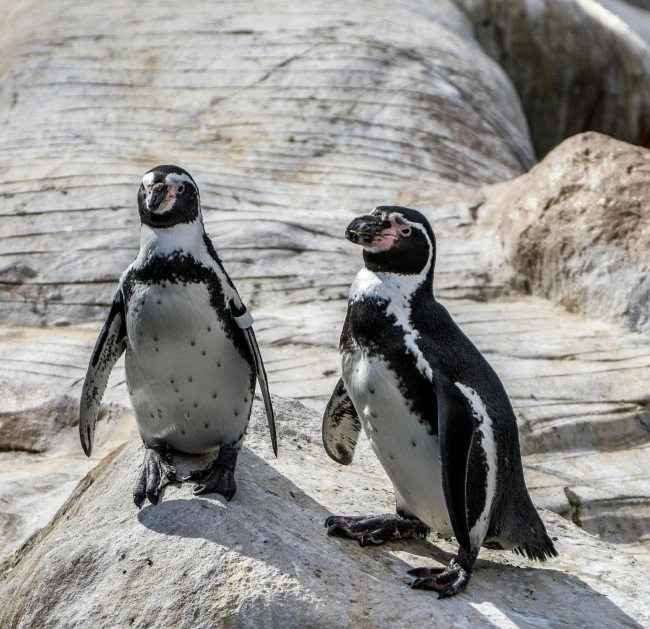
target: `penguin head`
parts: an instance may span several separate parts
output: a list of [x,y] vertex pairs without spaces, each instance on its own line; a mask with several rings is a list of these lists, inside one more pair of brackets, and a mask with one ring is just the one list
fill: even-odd
[[155,228],[170,228],[176,225],[194,222],[200,215],[200,201],[198,187],[189,173],[182,168],[172,165],[161,165],[150,170],[144,176],[138,192],[138,206],[142,224]]
[[346,239],[364,247],[363,255],[365,264],[368,269],[375,272],[392,273],[407,275],[416,275],[432,272],[435,259],[435,235],[427,218],[417,210],[396,206],[378,206],[370,214],[358,217],[349,224],[346,230]]

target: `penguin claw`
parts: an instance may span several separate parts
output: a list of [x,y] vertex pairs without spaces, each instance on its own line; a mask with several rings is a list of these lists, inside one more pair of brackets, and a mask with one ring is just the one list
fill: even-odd
[[181,482],[194,482],[199,484],[203,483],[209,474],[209,470],[195,470],[190,472],[185,477],[181,478]]
[[369,516],[341,516],[333,515],[328,517],[325,521],[325,527],[329,528],[332,525],[336,523],[343,525],[347,525],[369,519]]
[[411,520],[392,514],[390,515],[368,516],[330,516],[325,521],[328,536],[346,537],[357,540],[362,547],[370,545],[378,545],[390,540],[403,539],[415,535],[426,535],[427,527],[418,520]]
[[328,536],[347,537],[348,535],[348,530],[343,526],[337,523],[328,526],[327,534]]
[[[411,589],[417,589],[432,590],[438,592],[438,599],[450,597],[465,590],[471,578],[471,574],[462,568],[460,565],[452,563],[451,565],[445,568],[421,568],[408,571],[412,576],[423,575],[422,577],[416,579],[411,585]],[[426,572],[430,572],[429,576]]]
[[155,447],[157,448],[147,448],[145,452],[143,467],[141,471],[133,493],[133,499],[136,506],[140,509],[147,498],[152,505],[158,505],[162,491],[167,485],[177,483],[176,471],[172,464],[171,457],[166,449]]
[[384,531],[381,529],[379,529],[370,533],[364,534],[358,540],[361,547],[372,545],[378,545],[384,543],[387,539],[382,539],[382,535],[384,535]]
[[146,496],[149,500],[150,504],[157,505],[159,501],[159,497],[157,493],[153,492],[147,492]]
[[202,495],[210,493],[219,493],[229,502],[234,496],[236,492],[236,485],[233,471],[226,467],[219,465],[215,465],[206,469],[191,473],[182,480],[198,483],[193,492],[194,495]]

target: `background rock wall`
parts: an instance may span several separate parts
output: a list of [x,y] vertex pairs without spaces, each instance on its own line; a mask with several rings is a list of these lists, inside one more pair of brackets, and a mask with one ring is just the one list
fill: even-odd
[[593,0],[486,0],[460,0],[458,4],[466,10],[472,22],[477,39],[485,50],[506,72],[514,84],[527,119],[533,144],[540,159],[564,139],[585,130],[594,130],[631,143],[647,146],[650,141],[650,59],[648,45],[648,15],[620,1],[610,8],[629,21],[629,26]]

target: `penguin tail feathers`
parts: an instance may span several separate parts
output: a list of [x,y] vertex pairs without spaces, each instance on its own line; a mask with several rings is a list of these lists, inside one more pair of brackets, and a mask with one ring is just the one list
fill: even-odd
[[522,556],[526,556],[528,559],[543,562],[559,555],[551,539],[545,531],[542,535],[530,542],[526,542],[512,549],[514,553]]
[[546,528],[536,508],[528,495],[515,501],[511,501],[502,513],[497,529],[499,529],[497,536],[510,542],[505,546],[517,554],[532,560],[543,562],[558,556],[558,552],[552,540],[547,533]]

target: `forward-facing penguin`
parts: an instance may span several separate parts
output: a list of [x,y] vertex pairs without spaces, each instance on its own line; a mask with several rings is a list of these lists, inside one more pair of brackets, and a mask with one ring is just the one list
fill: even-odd
[[80,438],[85,453],[90,457],[98,409],[112,368],[124,350],[127,385],[138,428],[146,449],[143,468],[134,491],[134,503],[141,508],[146,496],[155,505],[164,486],[177,480],[170,454],[171,449],[186,453],[203,453],[219,449],[217,458],[204,470],[193,471],[183,480],[197,483],[194,494],[217,492],[229,500],[235,495],[234,469],[249,420],[257,376],[263,396],[274,452],[278,454],[273,412],[266,375],[252,326],[253,320],[223,266],[203,226],[198,187],[188,172],[176,166],[163,165],[146,172],[138,192],[138,204],[141,222],[141,244],[138,256],[122,275],[110,312],[93,351],[82,392],[80,415]]
[[408,572],[416,578],[411,587],[436,590],[442,599],[466,589],[481,545],[511,550],[541,561],[558,554],[530,498],[524,480],[515,414],[499,377],[478,350],[455,323],[446,309],[433,296],[435,237],[428,220],[417,210],[381,205],[370,214],[353,219],[346,231],[346,239],[363,246],[364,266],[351,287],[347,314],[340,341],[342,376],[326,409],[323,422],[323,442],[330,457],[342,464],[351,464],[361,426],[395,489],[397,515],[351,517],[333,516],[327,519],[328,534],[357,539],[362,546],[415,535],[425,536],[429,528],[456,536],[460,549],[447,568],[419,568]]

